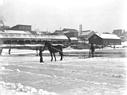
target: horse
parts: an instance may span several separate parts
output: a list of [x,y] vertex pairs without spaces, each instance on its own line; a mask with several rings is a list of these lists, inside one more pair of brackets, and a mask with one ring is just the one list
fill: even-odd
[[49,41],[45,41],[43,50],[44,50],[46,46],[48,50],[49,50],[51,58],[51,61],[53,61],[53,55],[55,59],[56,62],[56,58],[55,53],[57,53],[58,52],[61,57],[60,60],[60,62],[63,58],[63,49],[62,45],[52,45]]

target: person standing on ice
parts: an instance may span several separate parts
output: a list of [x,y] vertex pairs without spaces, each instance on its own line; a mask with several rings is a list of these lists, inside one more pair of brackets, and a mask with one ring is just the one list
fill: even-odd
[[91,57],[94,57],[95,48],[93,43],[91,43],[90,50],[91,52],[89,53],[93,56]]
[[43,62],[42,51],[43,51],[41,47],[40,46],[39,50],[40,62],[40,63]]

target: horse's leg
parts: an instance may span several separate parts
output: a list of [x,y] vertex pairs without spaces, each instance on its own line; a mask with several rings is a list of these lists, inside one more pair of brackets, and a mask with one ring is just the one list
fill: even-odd
[[11,52],[11,48],[9,48],[8,53],[10,56]]
[[50,52],[51,58],[51,62],[53,59],[52,52],[51,54]]
[[56,62],[56,58],[55,53],[53,53],[55,60]]
[[60,61],[61,60],[63,59],[63,52],[59,52],[59,53],[61,57]]
[[0,48],[0,56],[2,53],[3,48]]

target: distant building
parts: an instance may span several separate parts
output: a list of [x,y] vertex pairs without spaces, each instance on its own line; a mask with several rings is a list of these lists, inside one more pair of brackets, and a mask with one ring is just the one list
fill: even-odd
[[91,30],[85,30],[87,31],[82,31],[79,37],[80,40],[84,41],[88,41],[89,38],[94,34],[95,34],[95,32]]
[[0,26],[0,30],[4,32],[4,30],[9,30],[11,28],[8,26]]
[[75,29],[65,28],[62,30],[57,30],[53,33],[51,34],[58,35],[66,35],[70,40],[70,38],[74,38],[77,39],[78,37],[78,31]]
[[124,33],[123,31],[123,36],[121,36],[121,40],[123,41],[127,41],[127,31],[125,31]]
[[23,31],[19,30],[21,31],[17,30],[5,30],[5,33],[13,35],[26,34],[32,34],[32,33],[28,31],[26,32],[27,31]]
[[52,34],[63,34],[67,36],[68,37],[78,37],[78,31],[75,29],[65,28],[62,30],[57,30]]
[[112,34],[108,32],[107,32],[103,32],[103,34]]
[[70,37],[71,43],[71,45],[79,43],[78,42],[78,41],[77,37]]
[[31,25],[19,25],[21,24],[14,26],[9,29],[14,30],[28,31],[31,31]]
[[55,30],[54,34],[53,32],[52,34],[56,35],[63,34],[65,33],[61,30]]
[[121,29],[115,29],[117,30],[113,30],[113,34],[115,34],[120,37],[121,35],[122,37],[122,35],[125,30]]
[[73,45],[78,43],[78,31],[75,29],[65,28],[62,30],[57,30],[53,33],[51,34],[56,35],[66,35],[66,36],[69,40],[70,44]]
[[89,43],[93,43],[93,44],[106,46],[109,45],[120,45],[121,44],[121,40],[120,37],[116,36],[118,35],[110,34],[96,34],[92,35],[89,39]]
[[78,37],[78,30],[75,29],[65,28],[62,30],[65,35],[69,37]]
[[36,31],[30,31],[32,34],[37,35],[47,35],[51,34],[47,31],[38,31],[34,30]]
[[127,32],[123,29],[115,29],[117,30],[113,30],[113,34],[115,34],[119,37],[120,37],[122,41],[126,41],[127,39]]

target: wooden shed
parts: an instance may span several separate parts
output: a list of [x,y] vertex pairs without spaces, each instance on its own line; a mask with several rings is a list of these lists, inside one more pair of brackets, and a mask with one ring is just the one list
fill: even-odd
[[117,35],[111,34],[93,34],[89,39],[89,43],[93,43],[93,44],[106,46],[109,45],[121,45],[121,40]]

